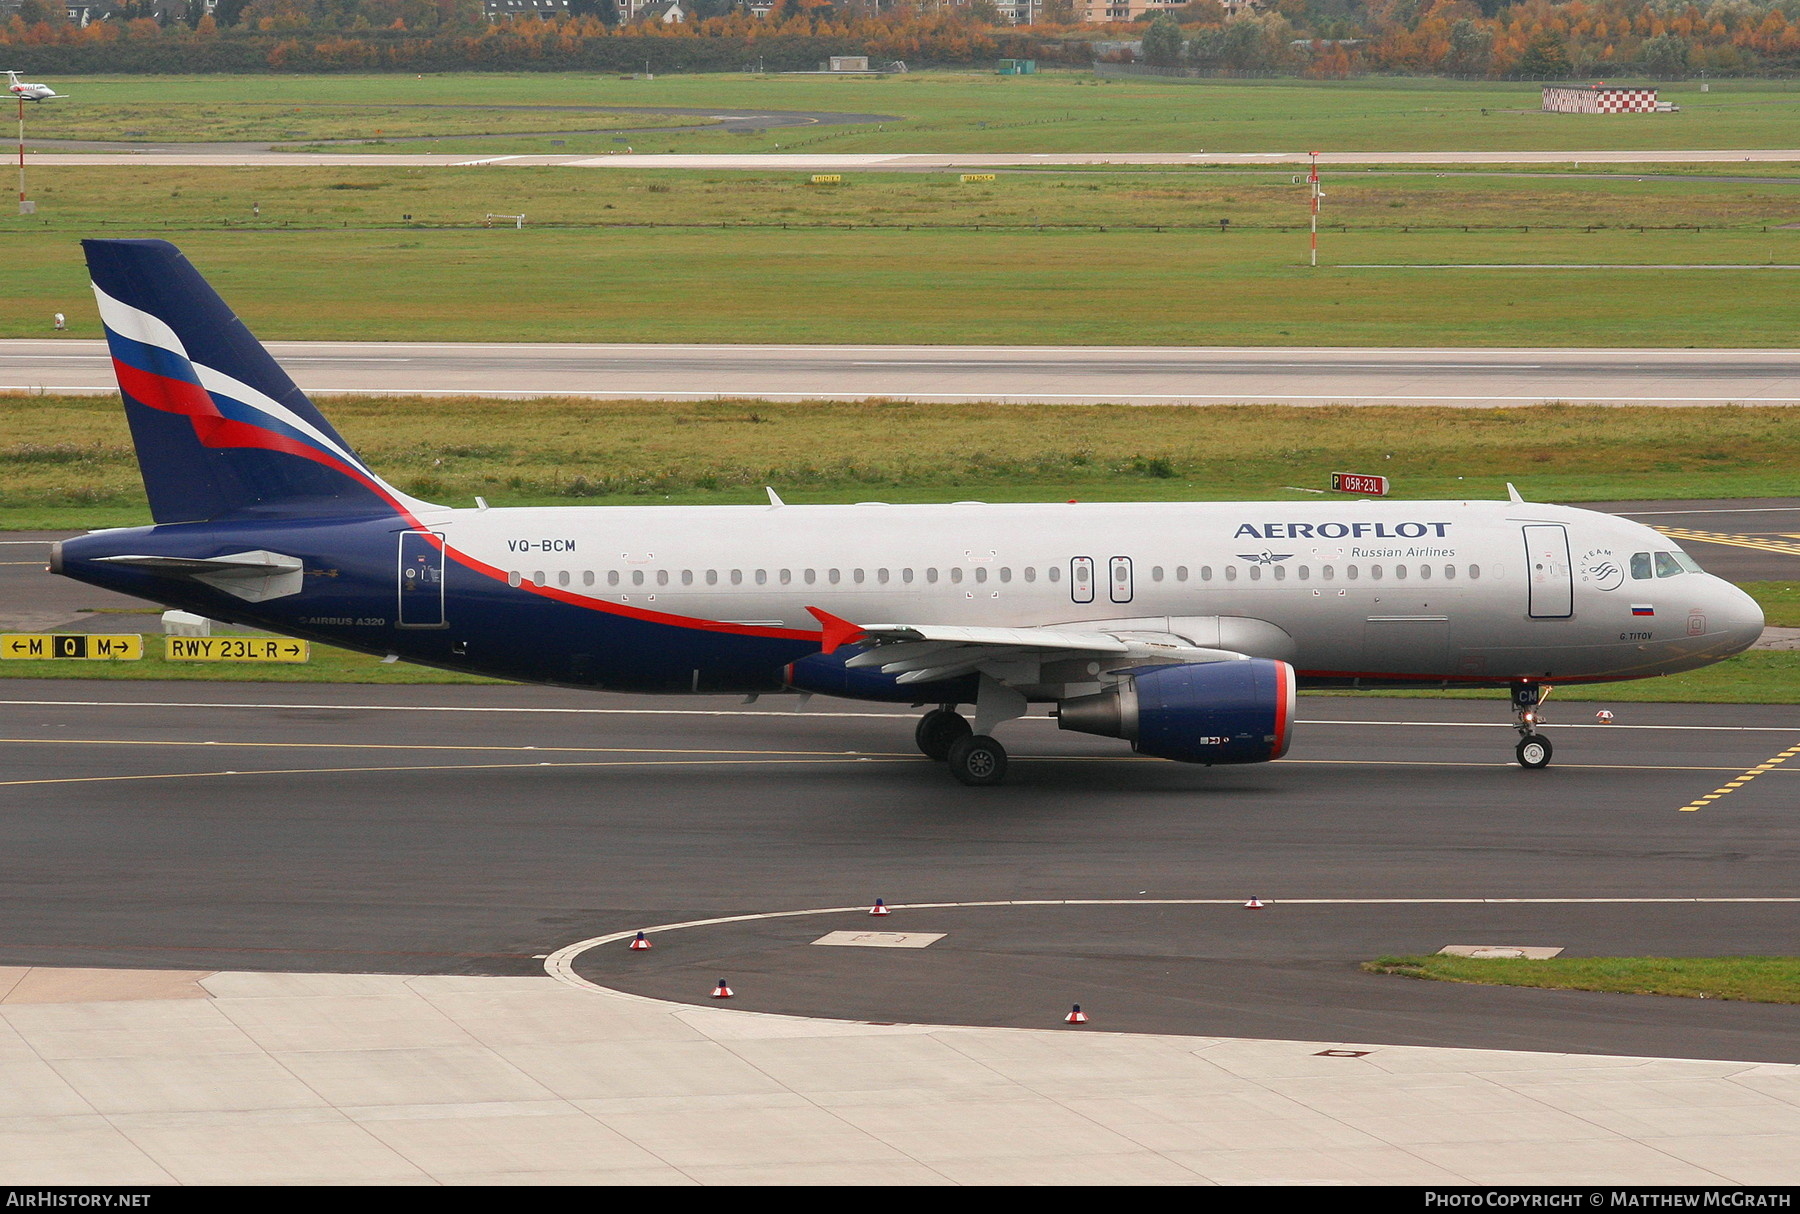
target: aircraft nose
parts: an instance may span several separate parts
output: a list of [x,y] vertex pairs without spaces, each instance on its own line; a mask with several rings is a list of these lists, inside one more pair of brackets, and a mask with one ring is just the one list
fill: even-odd
[[1736,586],[1721,580],[1717,604],[1713,607],[1715,627],[1726,635],[1730,654],[1746,650],[1759,639],[1764,629],[1765,619],[1762,609],[1755,599]]

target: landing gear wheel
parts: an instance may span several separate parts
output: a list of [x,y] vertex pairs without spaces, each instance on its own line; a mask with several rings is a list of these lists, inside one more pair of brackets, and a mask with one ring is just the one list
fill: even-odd
[[971,735],[972,729],[967,720],[952,710],[941,708],[926,713],[920,720],[916,729],[915,738],[918,749],[927,757],[941,762],[947,759],[955,742]]
[[993,738],[983,735],[970,735],[959,739],[951,746],[947,758],[949,769],[956,779],[968,786],[988,786],[1000,784],[1004,778],[1007,766],[1007,754],[1002,745]]
[[1517,760],[1521,766],[1527,769],[1540,769],[1549,765],[1553,752],[1552,744],[1545,736],[1534,733],[1523,735],[1515,750]]

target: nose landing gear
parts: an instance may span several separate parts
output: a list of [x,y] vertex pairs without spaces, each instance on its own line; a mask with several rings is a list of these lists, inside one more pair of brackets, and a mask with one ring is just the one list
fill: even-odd
[[1515,749],[1515,756],[1519,764],[1526,769],[1539,769],[1549,766],[1554,748],[1548,738],[1536,731],[1540,720],[1538,709],[1550,692],[1550,686],[1534,683],[1513,683],[1511,690],[1517,730],[1521,738]]

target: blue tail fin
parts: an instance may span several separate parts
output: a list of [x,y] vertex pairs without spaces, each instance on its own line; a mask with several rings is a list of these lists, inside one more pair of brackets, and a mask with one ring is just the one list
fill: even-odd
[[176,247],[161,240],[85,240],[83,244],[154,520],[163,523],[242,517],[302,517],[409,513],[426,505],[397,492],[370,471]]

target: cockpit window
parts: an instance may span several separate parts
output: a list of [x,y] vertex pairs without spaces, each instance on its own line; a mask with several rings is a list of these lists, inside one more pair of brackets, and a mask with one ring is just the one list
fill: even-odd
[[1670,552],[1656,552],[1655,556],[1657,577],[1662,578],[1676,576],[1684,572],[1683,566],[1676,558],[1675,554]]
[[1630,562],[1631,576],[1639,581],[1653,578],[1652,558],[1650,553],[1646,552],[1632,554]]
[[1704,571],[1695,561],[1684,552],[1677,550],[1672,554],[1686,572],[1693,573],[1703,573]]

